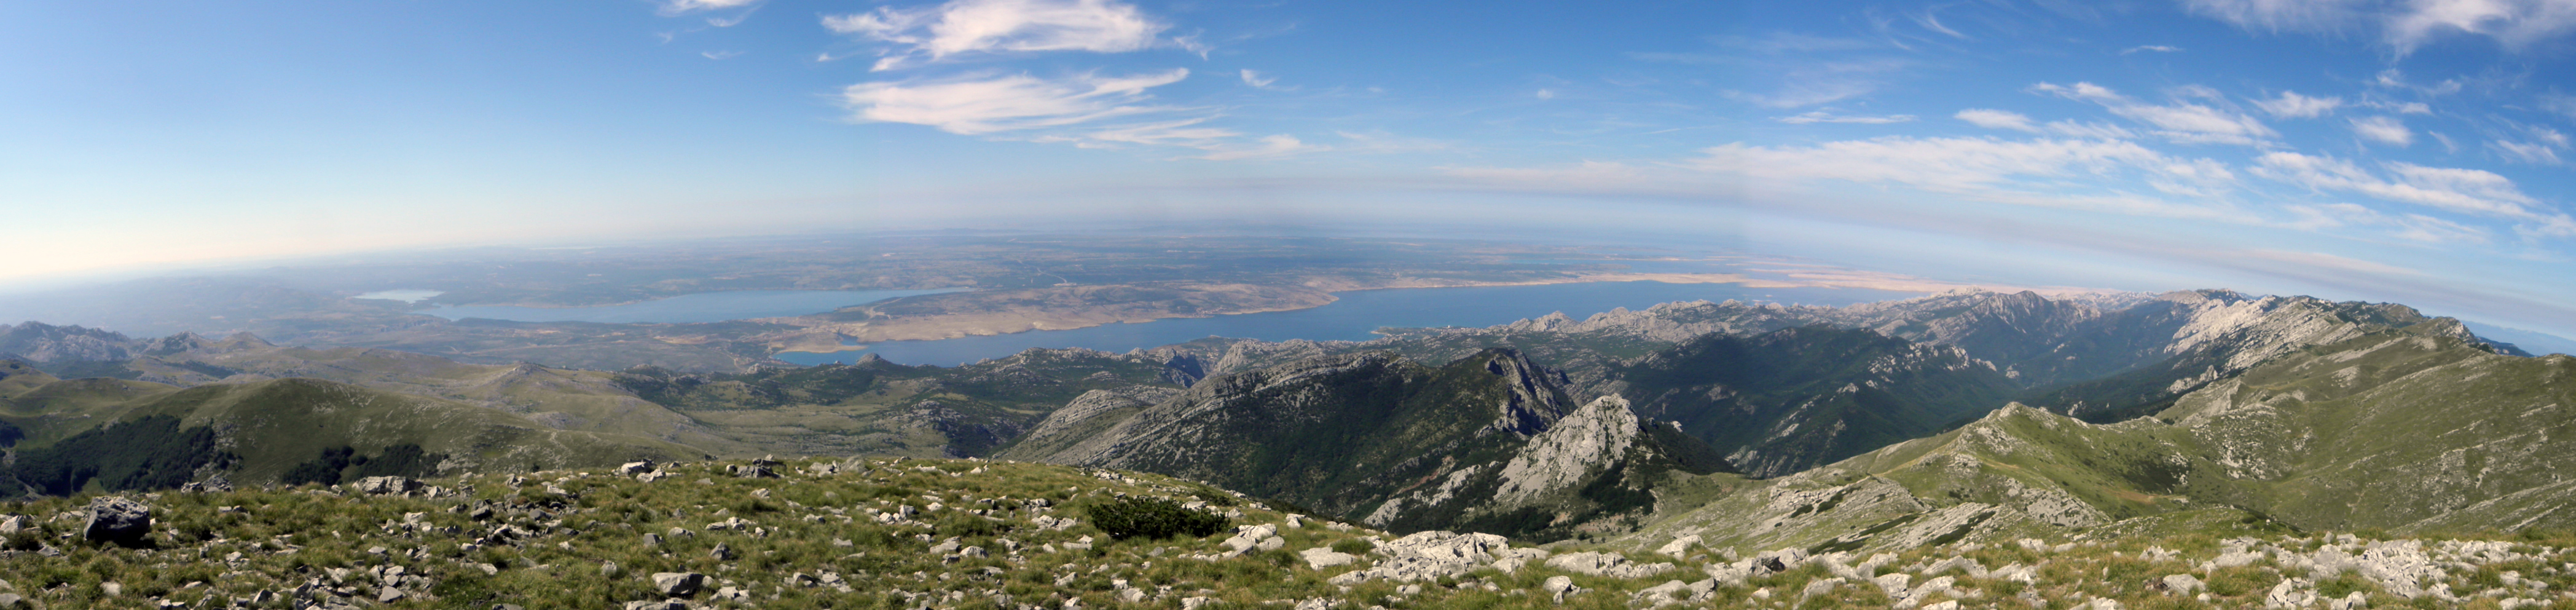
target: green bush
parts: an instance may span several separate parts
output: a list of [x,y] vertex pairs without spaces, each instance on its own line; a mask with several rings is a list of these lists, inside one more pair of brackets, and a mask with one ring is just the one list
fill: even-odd
[[1223,530],[1230,520],[1223,516],[1186,508],[1170,500],[1134,497],[1130,496],[1092,506],[1088,510],[1092,525],[1116,539],[1139,537],[1156,539],[1185,534],[1195,537],[1205,537]]

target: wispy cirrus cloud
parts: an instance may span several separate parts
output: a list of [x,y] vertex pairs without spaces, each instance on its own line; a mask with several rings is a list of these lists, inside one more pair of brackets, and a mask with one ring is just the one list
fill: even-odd
[[1328,146],[1308,144],[1291,135],[1279,134],[1261,137],[1257,144],[1246,146],[1220,146],[1206,154],[1194,158],[1219,161],[1283,157],[1329,150]]
[[1631,59],[1661,63],[1708,64],[1739,67],[1772,77],[1747,87],[1721,91],[1727,97],[1765,107],[1783,109],[1815,106],[1870,95],[1890,85],[1919,63],[1913,58],[1892,53],[1888,45],[1861,39],[1816,36],[1791,32],[1775,32],[1759,37],[1731,36],[1711,38],[1722,52],[1629,52]]
[[2189,11],[2249,29],[2277,33],[2298,32],[2337,35],[2358,32],[2372,34],[2402,54],[2408,53],[2446,34],[2490,37],[2508,48],[2521,49],[2541,40],[2576,31],[2576,4],[2565,0],[2184,0]]
[[1992,109],[1966,109],[1954,114],[1953,117],[1988,129],[2004,129],[2034,133],[2040,133],[2041,129],[2026,115],[2008,111]]
[[953,0],[938,5],[913,8],[882,7],[867,13],[824,16],[823,25],[835,33],[857,35],[889,45],[873,70],[890,70],[918,61],[938,61],[961,55],[1016,52],[1073,51],[1112,53],[1136,51],[1166,45],[1186,46],[1190,43],[1159,37],[1172,26],[1147,15],[1135,5],[1111,0]]
[[2304,96],[2292,91],[2283,91],[2278,95],[2268,99],[2259,99],[2254,101],[2255,106],[2276,118],[2315,118],[2330,113],[2345,104],[2341,97],[2314,97]]
[[2393,117],[2381,116],[2374,116],[2351,119],[2350,125],[2355,134],[2365,140],[2374,142],[2402,147],[2411,146],[2415,134],[2401,121]]
[[1178,82],[1190,75],[1187,69],[1174,69],[1166,72],[1120,77],[1085,74],[1057,79],[1045,79],[1025,74],[911,82],[877,82],[852,85],[843,90],[842,99],[860,121],[921,124],[965,136],[1075,125],[1109,118],[1172,111],[1171,107],[1150,105],[1148,89]]
[[1820,110],[1789,116],[1775,117],[1771,120],[1778,122],[1792,124],[1834,123],[1865,124],[1889,124],[1915,121],[1916,116],[1903,114],[1879,116],[1855,115],[1840,115]]
[[2143,52],[2174,53],[2182,52],[2183,48],[2166,45],[2142,45],[2125,49],[2119,52],[2120,55],[2128,55]]
[[2551,128],[2540,126],[2523,126],[2518,137],[2493,139],[2488,142],[2488,147],[2509,160],[2530,164],[2555,165],[2562,163],[2557,151],[2570,148],[2570,137],[2564,133]]
[[[2155,128],[2154,134],[2179,143],[2219,143],[2252,146],[2268,145],[2279,134],[2254,118],[2237,111],[2197,102],[2179,100],[2169,104],[2155,104],[2138,101],[2101,86],[2086,82],[2078,82],[2071,85],[2041,83],[2031,87],[2031,91],[2051,94],[2070,99],[2100,104],[2115,114]],[[2216,92],[2203,87],[2191,86],[2175,90],[2180,96],[2218,100]]]
[[2349,192],[2394,202],[2415,204],[2453,212],[2512,219],[2537,220],[2548,217],[2532,209],[2539,203],[2506,177],[2483,170],[2433,167],[2401,162],[2381,163],[2382,171],[2372,171],[2350,161],[2332,157],[2281,151],[2258,156],[2254,174],[2310,189]]
[[[2002,203],[2145,216],[2200,219],[2245,224],[2263,224],[2262,220],[2224,204],[2222,195],[2231,189],[2237,177],[2217,161],[2172,157],[2128,141],[2068,139],[1926,138],[1892,136],[1862,140],[1828,142],[1810,146],[1755,146],[1736,143],[1703,149],[1700,156],[1675,165],[1704,171],[1794,182],[1824,180],[1906,187]],[[2135,179],[2155,190],[2192,198],[2192,202],[2175,201],[2100,187],[2120,180],[2119,175]]]
[[657,12],[665,16],[675,16],[692,12],[738,8],[756,5],[764,0],[668,0],[663,2]]

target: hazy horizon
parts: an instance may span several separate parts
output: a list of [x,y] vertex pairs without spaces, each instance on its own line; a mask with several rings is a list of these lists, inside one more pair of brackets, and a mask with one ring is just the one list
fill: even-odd
[[1498,238],[1680,244],[1804,258],[1952,282],[2148,290],[2210,288],[2394,302],[2502,326],[2576,335],[2576,224],[2569,212],[2576,83],[2566,83],[2576,15],[2564,1],[2288,2],[2181,0],[2095,7],[2062,3],[1626,3],[1617,5],[1280,3],[1255,6],[1077,0],[838,3],[773,0],[671,0],[578,5],[121,2],[17,7],[4,29],[0,125],[13,222],[0,235],[24,253],[0,278],[22,289],[173,272],[445,251],[905,229],[1108,230],[1121,226],[1314,227],[1345,233],[1440,234],[1460,226]]

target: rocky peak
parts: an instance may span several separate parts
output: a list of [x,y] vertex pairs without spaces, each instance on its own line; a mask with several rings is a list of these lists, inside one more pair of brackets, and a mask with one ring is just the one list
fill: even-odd
[[1623,397],[1612,395],[1599,398],[1557,421],[1555,425],[1537,436],[1500,471],[1501,486],[1494,496],[1499,503],[1514,504],[1524,502],[1546,492],[1564,488],[1610,467],[1635,444],[1641,432],[1640,421]]
[[1474,356],[1483,360],[1482,369],[1503,379],[1507,394],[1498,409],[1501,413],[1490,429],[1526,436],[1544,431],[1567,412],[1563,388],[1567,383],[1564,373],[1536,365],[1516,350],[1496,347]]
[[13,354],[32,362],[83,361],[117,361],[132,358],[135,342],[121,333],[75,325],[56,326],[34,321],[29,321],[18,325],[0,325],[0,353]]

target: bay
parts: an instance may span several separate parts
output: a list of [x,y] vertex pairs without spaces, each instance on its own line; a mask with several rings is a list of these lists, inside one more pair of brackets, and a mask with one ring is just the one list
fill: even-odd
[[858,350],[827,353],[781,352],[775,358],[804,365],[852,362],[870,352],[899,364],[947,366],[1012,355],[1031,348],[1085,348],[1113,352],[1175,344],[1213,336],[1271,341],[1308,340],[1370,340],[1380,328],[1485,327],[1562,312],[1579,319],[1616,308],[1641,309],[1665,302],[1734,300],[1834,306],[1916,297],[1921,293],[1845,288],[1749,288],[1734,284],[1675,284],[1640,281],[1512,286],[1386,289],[1337,293],[1337,302],[1302,310],[1170,319],[1055,331],[1038,331],[937,340],[879,342]]

